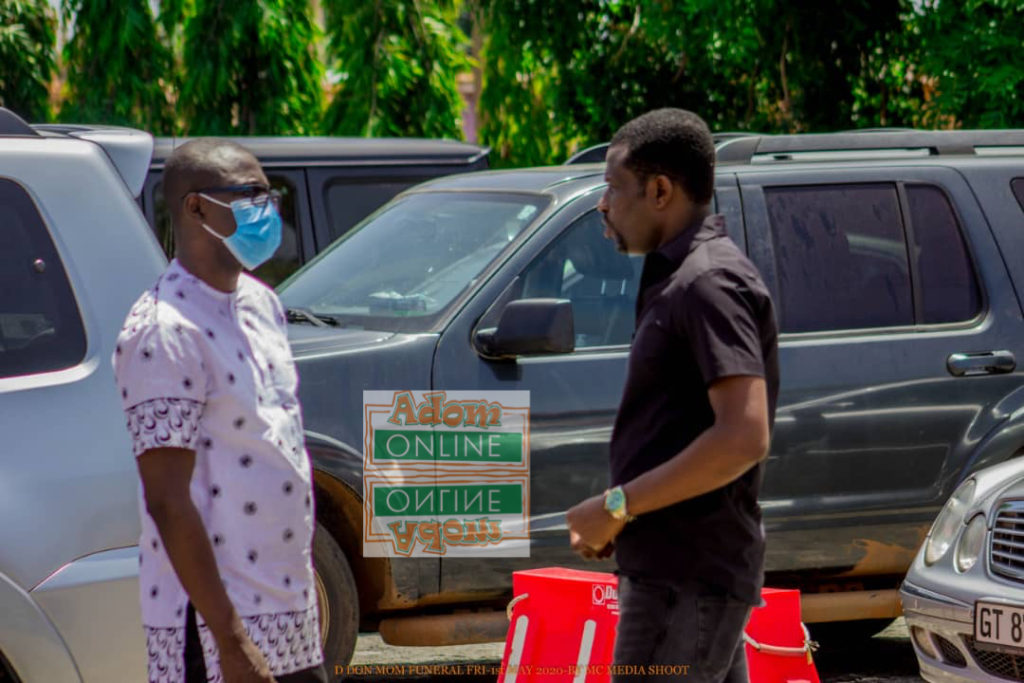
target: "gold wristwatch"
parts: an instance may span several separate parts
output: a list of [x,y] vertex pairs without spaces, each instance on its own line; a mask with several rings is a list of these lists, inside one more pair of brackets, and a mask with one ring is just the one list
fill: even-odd
[[604,508],[611,516],[617,520],[629,523],[637,518],[629,514],[627,510],[627,503],[625,494],[622,486],[616,486],[605,491],[604,500]]

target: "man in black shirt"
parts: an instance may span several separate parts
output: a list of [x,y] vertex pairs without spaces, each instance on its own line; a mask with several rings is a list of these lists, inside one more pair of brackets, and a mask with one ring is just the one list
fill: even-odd
[[615,679],[660,678],[667,672],[689,681],[747,681],[742,633],[752,605],[758,605],[763,573],[764,535],[757,501],[778,393],[777,331],[771,299],[756,269],[726,234],[723,216],[711,215],[715,154],[710,132],[701,117],[679,109],[660,109],[636,118],[617,131],[607,154],[607,189],[597,208],[605,215],[606,234],[622,252],[646,255],[637,304],[637,319],[626,384],[610,444],[611,490],[577,504],[567,515],[573,548],[584,557],[605,557],[614,550],[618,566],[620,616],[614,662],[622,672],[644,672],[647,676],[615,675]]

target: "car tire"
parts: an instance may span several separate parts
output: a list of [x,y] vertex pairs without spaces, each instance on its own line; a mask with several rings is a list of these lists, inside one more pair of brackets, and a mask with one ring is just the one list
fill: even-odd
[[882,619],[873,619],[820,623],[811,624],[809,628],[812,639],[819,642],[823,647],[827,646],[831,649],[840,649],[847,646],[856,647],[888,627],[895,620],[884,618]]
[[313,541],[314,584],[317,594],[325,668],[330,672],[337,666],[347,666],[352,659],[358,633],[359,617],[358,590],[348,560],[335,540],[323,526],[317,523]]

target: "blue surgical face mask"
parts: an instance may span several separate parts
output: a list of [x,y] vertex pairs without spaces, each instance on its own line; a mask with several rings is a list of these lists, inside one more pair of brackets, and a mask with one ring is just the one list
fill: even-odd
[[236,200],[227,204],[200,192],[202,197],[221,206],[231,209],[237,226],[235,232],[225,238],[203,222],[203,227],[217,238],[221,239],[227,248],[243,267],[251,271],[270,259],[276,251],[282,240],[282,222],[274,201],[269,196],[258,202],[248,198]]

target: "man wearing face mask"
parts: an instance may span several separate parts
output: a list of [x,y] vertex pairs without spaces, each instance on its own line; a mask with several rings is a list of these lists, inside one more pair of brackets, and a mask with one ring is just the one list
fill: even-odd
[[274,292],[247,273],[271,257],[282,239],[277,197],[254,156],[236,143],[200,138],[178,148],[166,162],[163,181],[177,246],[175,257],[161,277],[134,305],[119,336],[113,360],[141,482],[140,595],[148,648],[150,681],[173,683],[200,681],[299,683],[328,680],[323,665],[311,556],[314,521],[310,462],[304,446],[296,373],[287,342],[286,316]]

